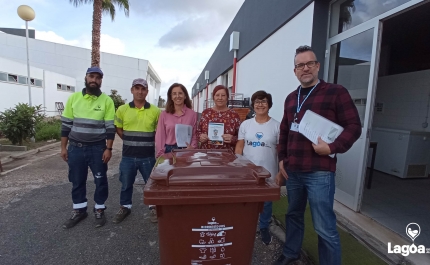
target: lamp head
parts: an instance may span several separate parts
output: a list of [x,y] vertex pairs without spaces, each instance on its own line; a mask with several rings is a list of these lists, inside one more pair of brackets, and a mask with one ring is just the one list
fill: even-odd
[[33,9],[29,6],[25,5],[22,5],[18,7],[17,12],[19,16],[19,17],[25,21],[32,21],[35,17],[35,13]]

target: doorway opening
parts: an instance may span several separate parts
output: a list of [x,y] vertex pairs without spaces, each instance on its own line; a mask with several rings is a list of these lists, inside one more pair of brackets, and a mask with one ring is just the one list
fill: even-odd
[[[430,127],[429,115],[430,107],[430,34],[430,3],[426,3],[388,19],[383,22],[383,29],[381,43],[378,77],[370,142],[374,145],[368,150],[368,168],[370,167],[372,158],[374,158],[374,172],[372,178],[367,177],[364,187],[361,205],[362,213],[402,236],[408,239],[405,230],[408,223],[418,223],[421,227],[421,235],[414,241],[418,244],[430,246]],[[376,155],[372,155],[374,148],[376,148]]]

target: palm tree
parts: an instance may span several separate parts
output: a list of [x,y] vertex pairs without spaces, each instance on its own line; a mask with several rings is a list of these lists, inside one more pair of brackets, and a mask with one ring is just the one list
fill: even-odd
[[352,21],[352,15],[350,15],[356,11],[354,0],[353,0],[345,2],[341,5],[340,16],[340,22],[342,23],[339,23],[340,30],[339,32],[348,28]]
[[116,13],[115,5],[117,5],[120,9],[124,9],[125,14],[128,18],[129,14],[129,0],[68,0],[76,7],[82,4],[93,3],[93,13],[92,36],[92,51],[91,66],[100,66],[100,45],[101,31],[102,13],[110,14],[112,21],[114,20]]

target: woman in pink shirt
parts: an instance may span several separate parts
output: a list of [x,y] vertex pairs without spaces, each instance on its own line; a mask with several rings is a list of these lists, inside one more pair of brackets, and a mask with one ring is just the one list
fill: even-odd
[[179,149],[176,142],[175,129],[176,124],[180,124],[189,125],[193,127],[192,134],[191,143],[187,143],[188,147],[186,148],[197,148],[196,128],[197,124],[197,113],[191,109],[191,101],[186,88],[181,84],[175,83],[170,86],[167,93],[168,97],[165,110],[160,115],[157,128],[155,141],[156,145],[156,158],[165,153],[169,153],[174,149]]

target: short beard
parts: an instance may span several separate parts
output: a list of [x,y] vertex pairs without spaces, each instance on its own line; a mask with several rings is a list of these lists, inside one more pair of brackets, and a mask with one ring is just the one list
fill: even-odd
[[316,78],[312,78],[311,80],[307,82],[302,82],[300,79],[300,82],[302,86],[303,87],[308,88],[306,87],[310,87],[313,82],[315,82]]
[[86,79],[85,82],[85,86],[86,90],[89,94],[93,95],[98,94],[96,93],[100,91],[100,89],[101,85],[98,85],[99,84],[92,82],[97,85],[96,86],[97,87],[91,87],[89,83],[88,84]]

